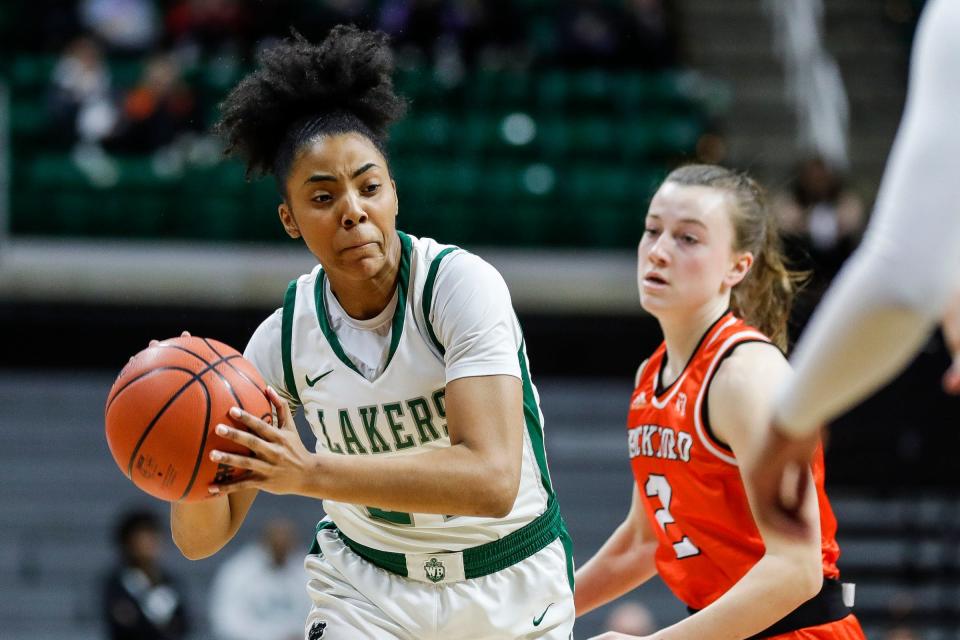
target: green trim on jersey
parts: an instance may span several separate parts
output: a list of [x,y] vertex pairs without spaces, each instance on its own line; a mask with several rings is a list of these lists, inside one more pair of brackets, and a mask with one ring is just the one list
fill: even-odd
[[540,420],[539,408],[534,393],[524,351],[525,341],[522,340],[518,353],[518,357],[522,380],[524,417],[528,435],[535,455],[540,473],[542,485],[551,499],[554,495],[549,470],[547,465],[544,441],[543,427]]
[[[463,550],[462,555],[465,579],[473,579],[503,570],[535,554],[566,533],[565,524],[561,516],[556,500],[551,498],[544,513],[524,526],[495,541]],[[381,568],[404,577],[408,576],[406,556],[400,553],[384,551],[372,548],[354,541],[339,530],[339,535],[344,544],[360,557]],[[317,532],[330,526],[329,521],[321,521],[317,526]]]
[[357,367],[346,355],[335,333],[332,329],[329,323],[326,310],[323,291],[324,291],[325,272],[321,269],[315,282],[315,297],[318,320],[321,329],[332,349],[339,359],[347,366],[359,375],[361,375]]
[[572,538],[567,529],[564,520],[562,523],[562,529],[559,535],[562,544],[566,555],[567,575],[571,592],[575,592],[575,578],[574,555],[574,550]]
[[[390,350],[384,367],[384,371],[388,367],[398,347],[403,330],[406,302],[409,283],[410,263],[410,257],[412,250],[412,242],[409,236],[403,232],[397,231],[401,244],[401,253],[398,271],[398,299],[392,322]],[[324,335],[337,357],[347,366],[362,377],[359,370],[346,354],[336,334],[330,325],[324,297],[324,282],[326,277],[322,268],[315,283],[314,293],[317,315],[320,327]]]
[[458,247],[450,247],[440,252],[432,261],[429,268],[423,291],[422,300],[422,304],[423,316],[429,336],[441,355],[445,355],[445,350],[436,335],[433,329],[432,323],[429,318],[432,306],[433,291],[438,271],[442,260],[450,253],[458,249]]
[[332,521],[326,520],[321,520],[316,526],[313,539],[310,547],[307,553],[309,555],[317,555],[322,553],[317,540],[317,536],[319,532],[325,529],[336,529],[336,525]]
[[384,371],[388,367],[398,347],[403,329],[408,288],[409,284],[410,262],[412,250],[412,241],[408,235],[398,230],[397,233],[401,241],[401,252],[398,276],[398,300],[392,323],[391,340],[388,357],[384,366]]
[[[522,339],[518,355],[522,381],[524,417],[527,430],[539,469],[542,483],[548,495],[548,504],[559,505],[553,489],[545,454],[543,426],[540,420],[539,409],[534,393],[528,366],[524,351],[525,343]],[[558,536],[561,541],[566,555],[567,575],[571,591],[574,591],[574,559],[572,538],[567,530],[565,521],[560,517],[560,530]]]
[[298,405],[302,405],[298,392],[292,366],[291,351],[292,335],[297,287],[297,278],[289,283],[285,296],[282,314],[282,332],[281,336],[283,372],[287,392],[295,401]]

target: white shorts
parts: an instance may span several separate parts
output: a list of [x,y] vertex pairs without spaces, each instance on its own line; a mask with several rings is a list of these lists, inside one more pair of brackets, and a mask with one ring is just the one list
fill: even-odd
[[380,568],[362,558],[345,545],[334,528],[317,531],[319,554],[307,556],[305,562],[308,579],[307,589],[313,604],[307,619],[306,636],[307,640],[379,639],[428,640],[505,640],[542,638],[553,640],[571,639],[575,613],[572,588],[568,576],[568,560],[563,543],[559,538],[538,552],[507,568],[481,577],[437,584],[410,579]]

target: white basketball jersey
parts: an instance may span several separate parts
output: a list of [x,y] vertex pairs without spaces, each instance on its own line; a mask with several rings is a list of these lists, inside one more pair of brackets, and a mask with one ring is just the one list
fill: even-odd
[[[387,364],[377,379],[369,380],[360,374],[345,353],[330,325],[323,293],[325,276],[321,266],[291,282],[284,304],[282,323],[283,376],[287,395],[300,404],[317,439],[317,449],[340,455],[359,456],[401,456],[450,445],[444,401],[445,379],[444,350],[431,323],[434,286],[445,257],[460,249],[399,233],[402,249],[398,281],[398,303],[393,319]],[[525,427],[520,488],[511,512],[503,518],[391,512],[376,507],[323,500],[324,510],[346,536],[375,549],[403,553],[427,553],[462,550],[499,539],[542,515],[554,496],[546,463],[539,398],[530,378],[522,338],[517,353],[522,378]],[[521,335],[515,314],[511,319]]]

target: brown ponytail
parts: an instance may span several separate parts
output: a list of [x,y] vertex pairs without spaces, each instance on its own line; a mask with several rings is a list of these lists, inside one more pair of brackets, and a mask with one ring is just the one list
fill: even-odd
[[666,181],[688,186],[703,186],[724,190],[731,195],[734,205],[731,209],[731,218],[734,228],[734,251],[750,251],[754,257],[753,265],[744,280],[734,287],[731,294],[731,306],[735,314],[763,332],[781,349],[786,351],[788,342],[787,325],[794,297],[800,284],[807,278],[807,273],[790,270],[785,262],[778,225],[775,217],[768,207],[764,189],[749,176],[719,166],[694,164],[678,168],[669,174]]

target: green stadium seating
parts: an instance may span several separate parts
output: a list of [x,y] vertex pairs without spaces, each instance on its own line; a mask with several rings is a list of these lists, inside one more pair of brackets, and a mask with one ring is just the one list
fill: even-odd
[[[401,229],[466,244],[491,243],[520,246],[630,246],[636,241],[648,199],[669,167],[679,159],[690,156],[705,128],[706,110],[696,76],[675,72],[653,74],[630,71],[544,69],[524,72],[473,71],[457,86],[444,86],[429,69],[403,69],[394,77],[397,88],[412,101],[410,114],[393,128],[389,142],[390,160],[400,194]],[[271,178],[247,184],[236,161],[209,167],[187,165],[180,172],[159,173],[150,157],[118,157],[119,182],[108,190],[94,186],[64,150],[51,145],[47,90],[54,57],[23,55],[6,66],[13,97],[11,116],[15,185],[11,201],[13,232],[22,234],[215,239],[237,241],[281,241],[286,237],[275,215],[279,199]],[[209,109],[208,118],[216,118],[216,105],[247,68],[201,65],[185,74]],[[115,86],[133,86],[142,72],[141,61],[110,61]],[[512,141],[505,131],[506,117],[518,113],[528,115],[536,127],[530,139],[521,119]],[[524,0],[530,11],[550,11],[544,0]]]

